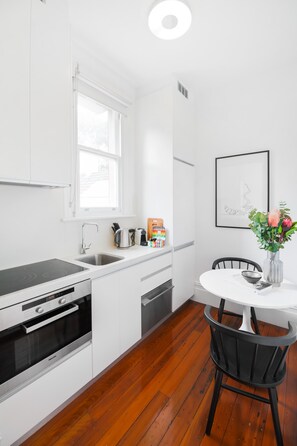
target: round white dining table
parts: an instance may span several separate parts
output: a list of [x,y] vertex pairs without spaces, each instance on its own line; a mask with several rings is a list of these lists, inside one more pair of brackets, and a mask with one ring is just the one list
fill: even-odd
[[258,291],[253,284],[248,283],[241,274],[242,270],[236,269],[215,269],[203,273],[200,277],[200,282],[204,289],[213,294],[228,301],[240,304],[243,308],[243,314],[241,330],[253,332],[251,324],[251,307],[267,309],[283,309],[297,306],[297,285],[291,282],[285,280],[280,287],[269,287],[263,291]]

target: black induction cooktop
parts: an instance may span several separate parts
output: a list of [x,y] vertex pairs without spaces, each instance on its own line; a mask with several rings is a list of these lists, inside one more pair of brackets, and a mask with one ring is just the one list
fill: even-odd
[[70,275],[86,270],[86,268],[67,262],[57,259],[51,259],[44,261],[30,264],[4,270],[0,270],[0,296],[27,288]]

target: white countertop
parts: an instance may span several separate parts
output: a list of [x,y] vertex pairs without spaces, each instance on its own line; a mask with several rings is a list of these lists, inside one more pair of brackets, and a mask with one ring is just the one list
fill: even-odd
[[[152,248],[136,245],[128,248],[111,248],[100,251],[100,253],[114,255],[124,257],[123,259],[113,263],[98,266],[80,262],[72,258],[58,258],[61,260],[69,262],[86,268],[86,270],[81,272],[70,275],[54,280],[8,294],[0,296],[0,309],[10,306],[47,293],[53,292],[56,290],[87,279],[94,279],[140,263],[161,255],[168,253],[172,251],[172,247],[168,246],[161,248]],[[85,256],[96,254],[96,252],[89,251]],[[84,255],[78,254],[75,258],[83,257]]]

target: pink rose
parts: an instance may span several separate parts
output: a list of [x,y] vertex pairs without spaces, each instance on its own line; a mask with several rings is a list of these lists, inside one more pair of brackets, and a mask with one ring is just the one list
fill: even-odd
[[289,218],[285,218],[282,223],[282,226],[284,230],[287,230],[291,228],[292,224],[292,220]]
[[268,225],[272,227],[277,227],[279,223],[280,219],[280,211],[276,209],[272,210],[274,211],[269,212],[268,217]]

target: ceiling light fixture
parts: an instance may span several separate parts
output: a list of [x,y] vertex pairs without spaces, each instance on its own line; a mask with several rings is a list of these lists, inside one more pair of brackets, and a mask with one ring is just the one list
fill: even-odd
[[148,21],[148,25],[152,33],[160,39],[168,40],[172,40],[180,37],[186,33],[190,27],[192,18],[191,12],[188,6],[181,0],[159,0],[152,8],[149,14]]

